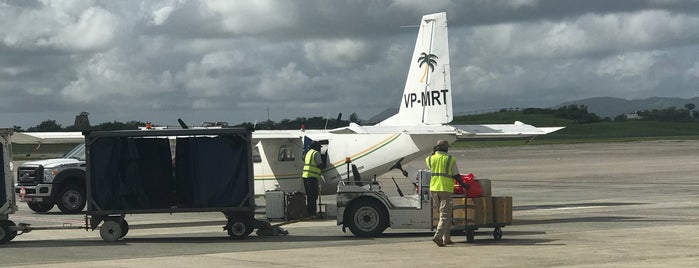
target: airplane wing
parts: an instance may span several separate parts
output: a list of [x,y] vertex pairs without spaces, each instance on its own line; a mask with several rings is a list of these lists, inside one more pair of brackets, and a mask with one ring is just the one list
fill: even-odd
[[457,135],[459,139],[478,138],[507,138],[530,137],[548,134],[559,130],[566,127],[537,127],[523,123],[517,120],[514,124],[495,124],[473,125],[453,125],[461,134]]
[[264,139],[292,139],[301,138],[305,136],[305,132],[300,130],[257,130],[252,133],[253,144],[254,142]]
[[73,143],[82,143],[85,139],[82,132],[15,132],[12,138],[12,143],[23,144],[50,144]]

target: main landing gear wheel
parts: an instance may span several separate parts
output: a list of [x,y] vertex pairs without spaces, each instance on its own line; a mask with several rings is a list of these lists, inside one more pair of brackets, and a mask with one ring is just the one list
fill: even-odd
[[0,244],[3,244],[8,242],[12,240],[16,237],[17,233],[17,231],[10,230],[10,227],[15,226],[15,223],[11,221],[7,220],[1,220],[0,223]]
[[100,235],[103,240],[107,242],[114,242],[118,240],[123,237],[122,234],[123,232],[121,224],[119,223],[115,220],[105,220],[100,228]]
[[360,237],[375,237],[381,234],[388,226],[388,215],[384,208],[375,201],[371,200],[359,200],[357,204],[352,205],[347,218],[346,217],[345,223],[354,235]]
[[502,229],[500,227],[496,227],[498,228],[495,228],[493,232],[493,236],[495,240],[498,240],[502,238]]
[[35,212],[40,213],[45,213],[51,210],[54,206],[54,204],[53,203],[43,202],[28,202],[27,204],[30,209]]

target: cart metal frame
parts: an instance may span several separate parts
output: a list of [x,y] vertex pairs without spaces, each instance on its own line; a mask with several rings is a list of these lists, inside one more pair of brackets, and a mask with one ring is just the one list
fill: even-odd
[[[198,212],[221,212],[227,217],[227,224],[223,227],[232,238],[243,238],[250,234],[254,228],[266,228],[269,224],[254,219],[255,204],[254,193],[254,180],[252,158],[252,137],[251,132],[242,128],[215,128],[211,129],[187,129],[165,130],[134,130],[112,131],[90,131],[84,133],[86,148],[86,171],[87,212],[85,217],[86,227],[94,230],[102,223],[100,234],[104,241],[115,241],[124,237],[128,231],[129,226],[125,219],[125,214],[175,213]],[[150,209],[127,209],[109,210],[101,209],[93,198],[92,185],[93,181],[90,162],[90,146],[100,138],[124,137],[131,138],[156,137],[160,138],[171,137],[205,137],[207,136],[237,136],[243,139],[247,144],[246,148],[247,164],[248,191],[243,201],[236,206],[224,207],[178,208]]]
[[[464,225],[458,225],[452,224],[452,230],[459,232],[465,232],[466,241],[470,243],[475,240],[475,235],[476,231],[482,228],[493,228],[493,232],[492,235],[495,240],[501,240],[503,233],[501,229],[510,223],[495,223],[495,222],[488,224],[478,224],[468,225],[467,218],[468,220],[468,209],[466,209],[466,205],[462,206],[453,206],[452,210],[460,208],[464,208],[464,218],[459,218],[459,222],[463,220]],[[469,198],[465,195],[453,195],[454,198],[461,198],[466,199]],[[456,219],[455,217],[451,219]]]
[[[466,238],[466,242],[470,243],[475,241],[476,231],[482,228],[493,228],[493,232],[492,235],[495,240],[501,240],[503,233],[502,228],[512,223],[495,223],[485,224],[474,224],[468,225],[468,209],[466,209],[466,205],[460,206],[452,206],[452,218],[449,219],[453,221],[451,227],[452,236],[464,234]],[[464,210],[464,218],[453,218],[453,211],[456,209],[461,209],[462,207]],[[465,199],[469,198],[465,195],[455,194],[454,193],[453,198],[461,198]],[[433,215],[430,217],[434,220],[439,220],[439,215]],[[462,221],[464,225],[458,224],[454,224],[454,220]],[[432,215],[435,208],[434,206],[434,202],[432,202]],[[432,228],[433,232],[436,228],[436,227],[433,223]]]

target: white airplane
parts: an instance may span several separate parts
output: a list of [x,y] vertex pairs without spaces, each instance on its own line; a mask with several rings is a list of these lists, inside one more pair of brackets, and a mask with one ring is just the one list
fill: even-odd
[[302,151],[304,147],[304,139],[319,141],[324,145],[321,151],[327,165],[323,170],[324,181],[320,182],[321,186],[321,194],[333,194],[336,190],[338,182],[343,179],[354,180],[352,172],[348,172],[347,159],[358,168],[360,178],[364,181],[371,181],[374,177],[386,173],[393,167],[401,168],[401,162],[407,162],[420,157],[426,157],[432,150],[436,141],[440,139],[452,142],[458,139],[531,137],[551,133],[564,127],[538,128],[518,121],[513,124],[473,125],[447,125],[453,120],[453,113],[446,12],[423,16],[422,18],[403,94],[399,101],[400,109],[397,114],[373,126],[362,126],[352,123],[346,127],[329,130],[297,130],[281,131],[277,130],[255,131],[253,137],[255,159],[255,193],[260,194],[267,190],[275,189],[277,184],[285,191],[303,191],[303,184],[299,177],[303,164]]
[[[451,143],[458,139],[531,137],[547,134],[561,129],[564,127],[535,127],[518,121],[513,124],[469,125],[447,125],[453,120],[453,113],[446,12],[423,16],[422,18],[403,94],[398,102],[400,109],[397,114],[373,126],[363,126],[353,123],[346,127],[327,130],[259,130],[253,132],[253,160],[255,188],[255,195],[264,195],[265,191],[279,189],[287,192],[294,191],[305,191],[300,176],[303,165],[304,146],[309,144],[311,140],[321,142],[322,146],[321,152],[326,166],[323,170],[324,180],[320,181],[321,195],[336,193],[338,181],[345,179],[354,180],[354,175],[348,168],[348,162],[355,165],[361,180],[367,182],[395,168],[401,169],[401,162],[408,162],[420,157],[425,157],[431,152],[436,141],[442,139]],[[19,140],[50,142],[55,139],[33,133],[16,133],[12,140],[23,144]],[[64,136],[55,138],[84,140],[81,132],[67,132]]]

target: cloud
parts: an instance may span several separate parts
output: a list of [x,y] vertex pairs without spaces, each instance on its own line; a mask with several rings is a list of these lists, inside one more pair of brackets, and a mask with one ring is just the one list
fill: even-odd
[[27,49],[46,48],[64,50],[94,50],[107,46],[114,40],[116,31],[118,27],[118,18],[103,8],[92,6],[90,1],[45,1],[38,9],[27,9],[19,7],[10,7],[4,12],[0,12],[5,19],[1,19],[4,25],[13,25],[13,27],[4,27],[0,32],[3,44],[11,48],[23,50]]
[[259,87],[255,91],[258,97],[271,100],[283,100],[287,99],[298,100],[310,100],[317,99],[320,94],[316,94],[318,90],[308,90],[316,88],[317,78],[311,77],[296,68],[298,64],[291,62],[277,71],[266,73],[262,76]]
[[531,23],[508,23],[474,28],[472,37],[468,41],[469,49],[468,53],[485,58],[499,57],[504,58],[567,58],[614,54],[622,51],[633,50],[646,50],[665,49],[689,44],[699,40],[699,28],[693,26],[699,24],[699,17],[675,14],[665,11],[651,10],[634,13],[608,14],[604,15],[588,14],[571,21],[543,21]]
[[616,80],[626,79],[627,78],[640,77],[647,73],[650,68],[656,63],[655,58],[658,52],[652,52],[644,53],[634,52],[605,59],[601,61],[596,72],[599,76]]
[[309,42],[304,45],[304,51],[307,58],[311,63],[322,66],[328,66],[340,68],[344,68],[356,65],[363,59],[366,59],[371,54],[368,46],[364,41],[344,39],[342,40],[322,40]]
[[182,84],[189,96],[198,97],[223,97],[228,95],[228,90],[235,87],[235,83],[234,78],[237,72],[247,67],[248,63],[242,53],[235,51],[218,51],[204,54],[200,61],[187,63],[184,71],[176,74],[177,83]]
[[[103,1],[29,0],[3,2],[0,11],[0,23],[12,27],[0,27],[0,108],[0,125],[35,125],[46,118],[31,118],[50,110],[50,114],[75,114],[87,110],[91,117],[125,121],[147,116],[152,120],[171,120],[170,114],[188,115],[192,121],[217,120],[237,122],[260,118],[260,114],[268,105],[277,119],[355,112],[366,118],[399,104],[417,29],[403,26],[418,24],[420,16],[432,12],[446,11],[448,15],[454,104],[457,111],[488,108],[549,106],[576,99],[601,96],[629,97],[650,97],[658,94],[694,97],[699,73],[699,27],[699,1],[645,0],[610,1],[606,0],[516,0],[422,1],[412,0],[334,1],[317,0],[295,1],[267,0],[257,1],[141,0]],[[71,124],[74,116],[67,116],[63,125]]]
[[699,78],[699,62],[697,62],[688,70],[687,71],[687,75],[694,78]]
[[132,64],[128,61],[122,59],[116,51],[97,54],[76,67],[77,77],[68,83],[60,92],[63,100],[69,103],[99,103],[106,106],[115,105],[143,105],[147,107],[159,107],[157,95],[167,93],[172,90],[173,78],[169,72],[157,73],[142,72],[142,70],[131,68]]

